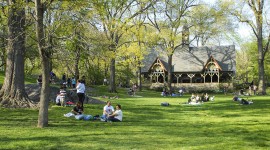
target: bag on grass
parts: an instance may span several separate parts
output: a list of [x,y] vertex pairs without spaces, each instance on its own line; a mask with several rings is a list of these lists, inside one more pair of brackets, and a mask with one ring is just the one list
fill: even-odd
[[169,103],[167,102],[163,102],[162,101],[161,106],[169,106]]

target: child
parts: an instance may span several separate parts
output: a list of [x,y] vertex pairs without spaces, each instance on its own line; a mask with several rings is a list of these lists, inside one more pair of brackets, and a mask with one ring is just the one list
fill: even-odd
[[61,98],[60,93],[58,93],[56,99],[56,105],[61,106],[61,101],[60,100]]
[[60,89],[59,95],[60,97],[60,105],[63,106],[64,106],[65,100],[66,92],[62,86]]

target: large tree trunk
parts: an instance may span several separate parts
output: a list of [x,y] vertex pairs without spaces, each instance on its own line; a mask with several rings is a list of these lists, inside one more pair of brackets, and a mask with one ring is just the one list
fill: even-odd
[[109,91],[112,93],[115,93],[116,92],[115,79],[115,58],[113,58],[111,59],[110,70],[110,87]]
[[48,115],[49,97],[50,90],[49,85],[50,87],[49,83],[50,67],[49,69],[50,55],[51,55],[49,51],[45,48],[45,41],[43,24],[44,10],[44,4],[39,0],[35,0],[36,16],[36,32],[38,44],[38,47],[41,58],[42,74],[42,84],[40,100],[40,107],[39,111],[38,124],[37,126],[41,128],[48,126]]
[[258,59],[259,73],[258,90],[258,92],[264,95],[266,94],[265,78],[265,74],[264,69],[265,71],[264,64],[264,55],[263,46],[262,29],[262,23],[257,20],[257,31],[258,35],[257,39],[258,55]]
[[259,7],[257,9],[254,3],[252,4],[254,4],[252,8],[254,12],[256,18],[256,22],[257,26],[256,25],[257,38],[258,56],[258,64],[259,70],[258,70],[259,75],[258,86],[258,92],[264,95],[266,94],[265,77],[265,73],[264,62],[265,54],[263,48],[263,37],[262,33],[263,25],[263,17],[262,15],[263,11],[263,7],[259,5],[263,5],[263,1],[259,1],[255,2],[257,3]]
[[172,85],[171,87],[172,81],[172,54],[168,55],[168,83],[167,87],[168,85],[168,90],[171,95],[172,91]]
[[8,26],[8,42],[7,55],[6,66],[5,79],[2,88],[0,92],[0,102],[2,106],[7,107],[36,107],[33,103],[28,97],[27,93],[25,92],[24,75],[24,65],[25,43],[25,13],[24,8],[15,1],[9,0],[9,5],[12,5],[9,9]]

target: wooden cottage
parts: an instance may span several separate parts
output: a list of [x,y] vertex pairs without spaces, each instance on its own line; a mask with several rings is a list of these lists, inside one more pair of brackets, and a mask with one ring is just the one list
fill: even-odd
[[[172,79],[173,86],[180,87],[195,87],[200,88],[219,89],[221,84],[228,86],[230,86],[231,81],[235,73],[236,66],[235,57],[236,57],[235,46],[233,45],[228,46],[198,47],[190,47],[186,45],[186,46],[179,48],[174,52],[172,60]],[[142,73],[147,81],[151,82],[152,86],[162,86],[166,83],[168,74],[168,57],[164,52],[156,50],[152,50],[149,54],[144,61],[145,66],[142,69]]]

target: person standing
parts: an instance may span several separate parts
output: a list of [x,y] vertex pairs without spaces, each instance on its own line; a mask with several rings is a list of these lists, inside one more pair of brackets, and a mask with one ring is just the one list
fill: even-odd
[[67,87],[71,88],[71,79],[72,78],[68,77],[67,82]]
[[137,90],[137,85],[135,84],[133,84],[132,88],[133,92],[133,96],[134,96]]
[[107,80],[108,79],[104,78],[103,83],[103,85],[107,85]]
[[83,84],[81,80],[78,80],[78,84],[76,88],[77,90],[77,95],[78,97],[80,102],[81,102],[83,108],[84,97],[85,98],[84,96],[85,94],[85,87],[84,82]]
[[76,88],[76,80],[74,76],[71,81],[72,85],[72,88]]
[[86,84],[86,77],[84,76],[82,76],[81,80],[81,84],[82,82],[85,86]]
[[66,74],[64,73],[62,77],[62,83],[64,84],[66,81]]

